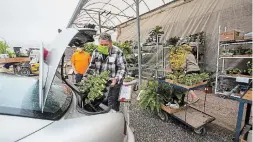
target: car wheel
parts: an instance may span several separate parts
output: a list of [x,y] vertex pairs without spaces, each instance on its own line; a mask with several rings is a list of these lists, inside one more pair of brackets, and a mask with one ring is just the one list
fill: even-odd
[[206,129],[204,127],[200,127],[202,128],[196,129],[194,131],[195,133],[201,135],[205,135],[206,133]]
[[157,114],[160,119],[164,122],[168,122],[168,114],[164,111],[162,111]]
[[25,76],[29,76],[31,73],[30,69],[28,68],[23,68],[19,71],[20,75]]

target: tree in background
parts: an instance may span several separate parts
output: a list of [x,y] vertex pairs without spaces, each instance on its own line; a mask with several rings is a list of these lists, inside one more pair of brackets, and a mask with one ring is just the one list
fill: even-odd
[[0,54],[5,54],[9,51],[6,50],[10,47],[4,42],[0,41]]

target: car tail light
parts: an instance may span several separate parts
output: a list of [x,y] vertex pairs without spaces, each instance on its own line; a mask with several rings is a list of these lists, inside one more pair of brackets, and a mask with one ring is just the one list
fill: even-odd
[[46,60],[49,52],[48,51],[48,50],[44,48],[44,53],[43,57],[44,55],[44,60]]
[[126,135],[127,133],[127,123],[125,119],[124,122],[124,129],[123,134]]

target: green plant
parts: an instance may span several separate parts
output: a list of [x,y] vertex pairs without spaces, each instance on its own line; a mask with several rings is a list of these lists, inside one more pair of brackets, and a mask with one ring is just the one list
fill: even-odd
[[162,27],[160,26],[155,26],[157,27],[153,28],[149,34],[150,37],[152,37],[156,36],[160,34],[164,34],[164,31],[162,31]]
[[15,52],[14,52],[7,50],[7,55],[8,53],[9,58],[14,58],[16,56]]
[[124,80],[124,82],[130,82],[136,79],[132,77],[126,77]]
[[189,86],[199,83],[203,81],[205,81],[209,79],[209,74],[207,73],[203,73],[199,74],[190,74],[183,76],[182,76],[178,79],[178,83],[183,84]]
[[95,101],[96,99],[100,99],[103,95],[103,92],[101,92],[105,89],[107,81],[109,80],[109,71],[105,71],[100,74],[90,75],[89,74],[86,80],[80,82],[79,85],[79,91],[81,92],[81,96],[85,98],[85,104],[88,104]]
[[166,45],[168,46],[169,45],[177,46],[176,45],[180,38],[178,37],[171,37],[173,38],[168,38],[170,39],[166,41]]
[[131,54],[132,54],[132,44],[131,46],[132,42],[127,42],[129,41],[125,42],[120,42],[122,43],[117,42],[113,42],[113,45],[121,49],[122,50],[124,55],[127,56]]
[[252,54],[252,49],[249,49],[245,51],[245,54]]
[[247,65],[247,70],[248,74],[250,74],[251,76],[252,72],[252,61],[248,61],[246,65]]
[[83,46],[85,52],[91,53],[89,54],[92,55],[93,51],[99,46],[94,44],[94,43],[88,43],[84,44],[84,48]]
[[0,42],[0,54],[6,54],[7,52],[7,50],[9,47],[7,44],[1,41]]
[[140,95],[140,100],[139,105],[144,109],[149,111],[150,112],[157,113],[161,111],[161,104],[163,104],[170,101],[172,98],[172,87],[168,84],[162,84],[157,82],[159,81],[151,80],[150,82],[149,80],[146,87],[144,87],[143,91]]

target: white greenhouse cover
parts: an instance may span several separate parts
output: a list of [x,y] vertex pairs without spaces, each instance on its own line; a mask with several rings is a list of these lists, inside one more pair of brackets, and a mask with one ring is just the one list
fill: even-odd
[[[110,29],[114,29],[117,25],[121,24],[131,19],[136,18],[136,9],[135,0],[80,0],[80,1],[74,15],[73,15],[72,19],[69,24],[68,27],[83,27],[85,23],[92,23],[96,25],[99,25],[99,14],[97,13],[100,13],[100,19],[102,27],[102,32],[107,31]],[[139,9],[140,15],[155,9],[164,5],[172,2],[177,0],[139,0]],[[96,26],[97,31],[99,27],[100,26]]]

